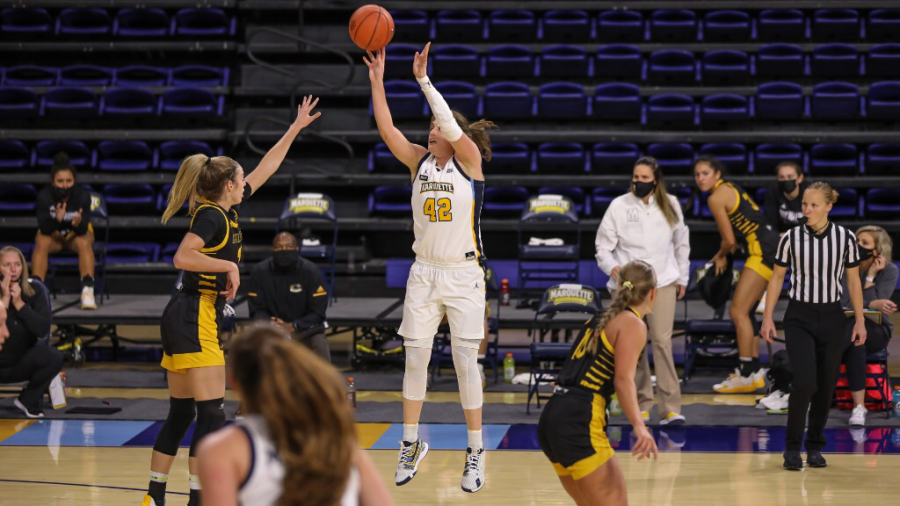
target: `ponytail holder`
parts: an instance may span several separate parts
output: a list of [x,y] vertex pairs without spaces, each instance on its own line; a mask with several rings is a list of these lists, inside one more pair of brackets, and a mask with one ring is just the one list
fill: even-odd
[[625,281],[622,286],[628,289],[631,290],[635,287],[633,285],[630,281]]

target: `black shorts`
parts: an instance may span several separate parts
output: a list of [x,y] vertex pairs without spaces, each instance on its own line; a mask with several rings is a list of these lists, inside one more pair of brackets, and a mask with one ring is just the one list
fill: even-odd
[[225,362],[218,336],[222,318],[223,302],[218,302],[214,291],[200,293],[179,292],[172,297],[164,310],[161,320],[161,336],[164,353],[161,365],[172,372],[183,373],[190,368],[214,366],[223,366]]
[[606,432],[606,401],[601,395],[571,387],[565,395],[555,394],[544,408],[538,424],[538,439],[541,448],[550,461],[559,476],[570,476],[576,480],[583,478],[599,468],[614,456],[614,451],[609,442]]

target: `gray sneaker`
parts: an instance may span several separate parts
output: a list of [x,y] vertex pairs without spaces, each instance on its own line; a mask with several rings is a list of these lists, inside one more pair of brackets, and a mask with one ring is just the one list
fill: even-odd
[[420,440],[414,442],[400,441],[399,461],[395,477],[395,482],[397,486],[401,486],[407,483],[413,479],[417,472],[419,464],[428,453],[428,444]]
[[474,449],[468,446],[466,454],[466,462],[461,484],[463,491],[471,493],[477,492],[485,484],[485,467],[484,448]]

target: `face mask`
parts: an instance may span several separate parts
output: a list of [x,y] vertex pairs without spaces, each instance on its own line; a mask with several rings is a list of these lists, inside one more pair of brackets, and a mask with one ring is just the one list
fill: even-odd
[[785,194],[792,193],[797,187],[797,180],[786,180],[784,181],[779,181],[778,186],[780,191]]
[[874,256],[874,250],[872,249],[866,248],[858,245],[859,259],[860,261],[864,261],[869,259]]
[[71,194],[71,188],[54,187],[54,193],[58,200],[64,200],[68,198]]
[[806,225],[808,221],[808,217],[804,216],[798,219],[798,224],[802,226],[804,226]]
[[649,182],[632,182],[634,189],[634,194],[639,198],[644,198],[655,190],[656,186],[655,182],[647,183]]
[[281,250],[273,252],[273,257],[276,267],[284,269],[290,267],[296,260],[299,254],[297,250]]

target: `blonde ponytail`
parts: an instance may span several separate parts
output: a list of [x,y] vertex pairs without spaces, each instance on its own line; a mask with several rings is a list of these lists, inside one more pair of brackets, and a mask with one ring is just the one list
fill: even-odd
[[188,215],[193,215],[197,206],[197,201],[201,198],[216,200],[221,193],[226,182],[233,179],[237,165],[233,159],[224,156],[214,157],[209,157],[203,154],[197,154],[186,157],[183,161],[178,171],[172,188],[169,193],[167,206],[162,217],[163,225],[176,214],[187,201],[188,205]]
[[600,332],[608,325],[611,320],[629,307],[641,304],[656,286],[657,280],[654,269],[647,262],[635,260],[630,262],[620,269],[618,276],[618,284],[614,299],[608,309],[599,320],[590,338],[588,346],[592,354],[596,354]]

